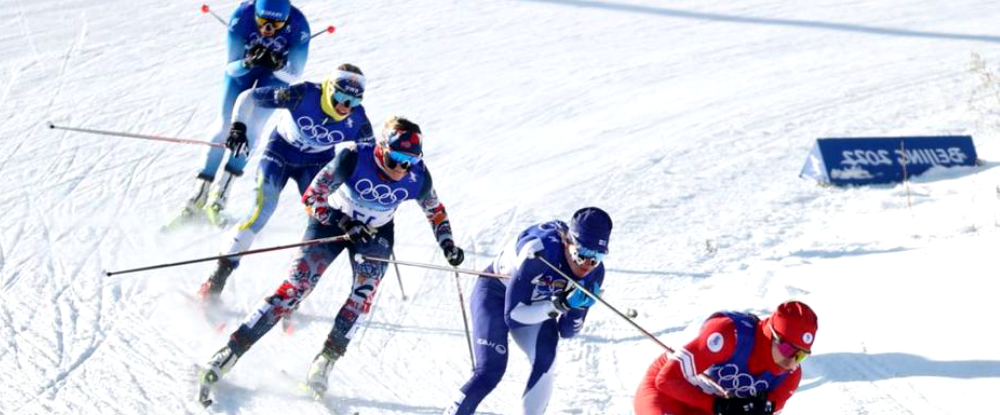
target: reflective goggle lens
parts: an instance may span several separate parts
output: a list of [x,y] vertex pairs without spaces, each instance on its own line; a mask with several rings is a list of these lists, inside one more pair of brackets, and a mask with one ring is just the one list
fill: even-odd
[[781,337],[778,335],[772,327],[771,330],[775,343],[777,343],[778,350],[781,355],[787,358],[793,358],[800,363],[810,356],[811,352],[801,349],[790,343],[782,341]]
[[263,28],[267,25],[270,24],[273,31],[277,31],[284,27],[286,23],[285,21],[274,20],[258,17],[257,16],[256,21],[259,28]]
[[348,94],[339,90],[334,92],[332,99],[335,106],[338,103],[343,103],[347,105],[352,108],[358,106],[361,102],[361,98]]
[[589,249],[578,245],[575,242],[571,247],[571,253],[576,264],[580,266],[587,265],[594,267],[601,263],[606,254],[598,251]]
[[393,170],[399,166],[406,170],[408,170],[414,165],[420,162],[421,158],[418,156],[413,155],[396,151],[389,151],[388,154],[387,166]]

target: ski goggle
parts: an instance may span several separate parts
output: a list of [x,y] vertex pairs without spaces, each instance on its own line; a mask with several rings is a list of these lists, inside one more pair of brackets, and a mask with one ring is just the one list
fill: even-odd
[[352,108],[360,105],[362,98],[349,94],[339,90],[336,90],[332,97],[332,103],[334,106],[339,103],[345,104]]
[[420,162],[421,158],[422,157],[397,151],[390,151],[387,152],[388,156],[385,161],[388,168],[393,169],[400,167],[405,170],[408,170],[415,165]]
[[774,329],[772,325],[770,328],[774,342],[777,346],[779,354],[780,354],[786,358],[791,358],[800,363],[810,356],[811,352],[800,348],[788,342],[783,341]]
[[601,252],[583,247],[574,241],[569,248],[572,259],[578,266],[582,266],[586,265],[590,267],[595,267],[601,263],[605,257],[606,253]]
[[277,31],[284,27],[286,23],[285,21],[275,20],[268,19],[260,17],[256,17],[256,22],[259,28],[266,29],[266,25],[270,25],[271,29],[268,31]]

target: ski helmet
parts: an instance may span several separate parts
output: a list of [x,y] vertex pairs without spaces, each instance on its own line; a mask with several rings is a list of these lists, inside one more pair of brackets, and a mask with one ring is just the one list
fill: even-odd
[[586,207],[575,212],[569,225],[569,233],[573,243],[578,247],[590,251],[601,254],[606,254],[609,250],[609,239],[612,228],[612,221],[608,213],[597,207]]
[[256,0],[255,5],[255,17],[276,21],[287,21],[290,15],[291,7],[289,0]]
[[[818,319],[813,310],[807,305],[798,301],[788,301],[779,305],[776,310],[769,319],[769,325],[782,340],[790,343],[801,350],[810,351],[815,339],[815,334],[818,327]],[[765,330],[765,335],[770,336],[770,330]]]
[[375,149],[376,162],[381,166],[393,169],[398,165],[402,165],[404,169],[408,169],[422,160],[422,135],[419,125],[402,116],[391,116],[385,122],[379,142]]
[[328,80],[335,91],[339,91],[357,98],[360,100],[363,97],[366,85],[365,77],[359,68],[350,64],[343,64],[338,66],[328,78]]

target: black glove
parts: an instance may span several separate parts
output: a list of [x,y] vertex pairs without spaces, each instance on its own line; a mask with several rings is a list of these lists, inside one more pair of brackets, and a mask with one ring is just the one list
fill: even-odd
[[360,221],[351,219],[347,220],[342,220],[340,225],[350,239],[355,244],[364,244],[372,241],[374,233],[374,229]]
[[460,265],[464,260],[464,252],[461,248],[457,247],[451,239],[447,239],[439,243],[442,249],[445,257],[449,264],[456,267]]
[[282,69],[286,64],[288,58],[278,51],[268,49],[259,62],[258,65],[272,71],[276,71]]
[[715,398],[713,405],[713,413],[716,415],[770,415],[773,411],[771,403],[767,401],[765,395],[759,395],[754,397],[742,398]]
[[262,64],[262,62],[268,54],[268,48],[261,44],[255,44],[247,51],[243,59],[243,64],[245,68],[250,69]]
[[226,148],[230,149],[233,153],[238,155],[241,154],[248,155],[249,151],[248,142],[246,134],[247,129],[246,125],[241,122],[236,122],[232,124],[226,143]]

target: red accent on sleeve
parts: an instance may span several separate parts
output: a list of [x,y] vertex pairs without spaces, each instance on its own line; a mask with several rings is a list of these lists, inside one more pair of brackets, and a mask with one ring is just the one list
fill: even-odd
[[703,326],[697,337],[669,357],[656,377],[655,384],[657,390],[670,399],[682,402],[686,405],[711,412],[715,396],[703,391],[701,387],[693,383],[691,378],[698,376],[714,364],[727,360],[735,350],[736,332],[734,323],[725,316],[710,318]]

